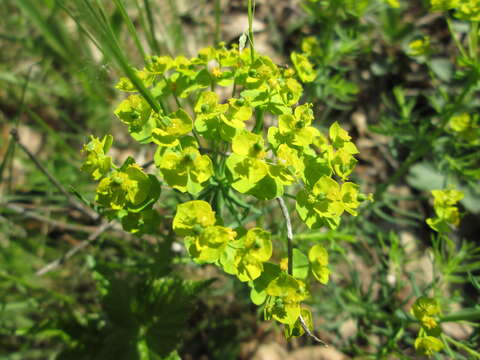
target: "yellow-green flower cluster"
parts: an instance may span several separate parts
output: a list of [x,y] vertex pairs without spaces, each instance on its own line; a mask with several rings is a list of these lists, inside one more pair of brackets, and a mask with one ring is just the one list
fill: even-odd
[[[140,166],[136,164],[132,158],[128,158],[120,168],[113,168],[110,157],[106,157],[105,153],[108,149],[112,140],[110,135],[100,142],[97,138],[92,137],[91,141],[85,146],[88,156],[83,169],[92,173],[95,179],[100,181],[97,187],[95,200],[104,214],[111,219],[117,217],[121,220],[124,229],[133,233],[152,232],[156,230],[154,224],[158,224],[158,214],[151,208],[160,195],[160,184],[154,175],[146,174]],[[102,145],[102,151],[98,150]]]
[[480,21],[480,0],[431,0],[431,9],[434,11],[445,11],[455,9],[455,16],[460,19],[464,20],[473,21]]
[[[173,223],[173,230],[184,239],[189,254],[196,262],[215,264],[251,287],[251,300],[258,305],[265,304],[265,318],[274,319],[286,325],[286,337],[301,335],[304,331],[299,321],[300,314],[309,327],[312,323],[310,311],[301,308],[301,302],[309,296],[306,280],[309,274],[325,285],[329,280],[328,251],[320,245],[313,246],[307,255],[295,248],[292,274],[288,274],[285,268],[271,262],[273,245],[270,233],[260,228],[245,229],[241,225],[234,229],[225,226],[212,209],[205,194],[214,193],[217,199],[231,196],[232,189],[264,201],[282,196],[287,186],[297,185],[301,188],[296,197],[296,208],[301,219],[311,228],[326,226],[336,229],[344,212],[356,216],[359,203],[358,186],[348,180],[357,162],[354,156],[358,151],[347,132],[337,122],[330,125],[328,140],[314,125],[315,118],[312,104],[298,104],[303,88],[297,77],[304,82],[314,81],[317,73],[309,61],[307,52],[314,51],[314,41],[304,43],[305,54],[292,54],[293,69],[276,65],[269,57],[234,47],[204,48],[195,58],[159,56],[148,57],[144,69],[135,70],[135,74],[152,96],[145,99],[128,78],[121,78],[116,87],[127,94],[115,111],[115,115],[126,125],[131,136],[141,143],[156,145],[154,162],[164,183],[174,189],[200,198],[179,204]],[[152,231],[159,218],[152,207],[159,196],[160,186],[155,176],[147,174],[130,158],[117,169],[106,154],[112,142],[111,136],[101,140],[93,138],[85,147],[88,156],[84,169],[100,182],[97,188],[96,202],[108,216],[120,218],[125,229],[134,233]],[[230,87],[231,98],[222,98],[214,91],[218,87]],[[193,106],[181,106],[184,98],[189,98]],[[220,199],[215,209],[222,209]],[[302,264],[303,268],[295,268],[296,264]]]
[[98,180],[110,171],[112,164],[111,157],[105,155],[111,147],[113,141],[113,137],[111,135],[107,135],[101,140],[93,136],[90,137],[90,142],[84,145],[82,152],[86,153],[87,157],[82,166],[81,170],[89,173],[94,180]]
[[460,141],[466,142],[470,145],[480,145],[480,126],[479,119],[477,114],[472,115],[468,113],[462,113],[453,116],[449,119],[448,124],[448,128],[451,132],[457,136]]
[[[360,203],[358,199],[359,193],[357,184],[346,181],[356,165],[356,159],[352,156],[358,152],[347,132],[334,122],[329,129],[330,145],[324,139],[320,144],[318,149],[323,156],[315,158],[315,164],[311,158],[307,160],[304,181],[306,185],[305,189],[299,192],[297,196],[297,212],[309,228],[318,228],[326,225],[333,229],[339,225],[341,216],[345,211],[352,215],[357,215],[357,209]],[[335,178],[334,174],[343,180],[340,184]],[[315,176],[307,176],[313,172]]]
[[426,297],[419,297],[412,306],[411,312],[419,322],[421,326],[419,333],[415,341],[415,348],[419,354],[430,356],[437,352],[441,351],[443,348],[443,344],[440,339],[441,329],[437,322],[437,317],[440,312],[440,307],[438,303],[435,299]]
[[456,205],[464,196],[463,192],[452,189],[450,190],[433,190],[432,194],[434,198],[434,208],[436,216],[433,218],[428,218],[426,221],[429,226],[436,231],[442,233],[450,232],[450,226],[458,227],[460,220],[460,214],[457,206]]
[[[239,144],[252,133],[245,129],[255,110],[280,115],[291,114],[291,108],[299,99],[302,93],[302,86],[294,77],[294,71],[282,69],[273,63],[270,58],[256,54],[253,58],[248,49],[241,52],[236,48],[227,49],[223,45],[219,48],[208,48],[201,50],[196,58],[188,59],[182,55],[175,58],[166,56],[149,58],[145,67],[135,73],[161,104],[169,95],[181,100],[196,92],[196,102],[191,117],[182,107],[170,112],[165,105],[159,112],[154,111],[146,100],[136,93],[129,95],[114,111],[120,120],[129,126],[129,131],[134,138],[143,143],[153,142],[159,146],[156,155],[156,163],[164,180],[169,185],[183,192],[198,193],[205,187],[213,173],[211,163],[207,156],[192,149],[199,146],[188,139],[194,131],[210,142],[221,140],[234,144]],[[240,191],[247,192],[255,186],[251,182],[269,176],[260,186],[269,186],[272,182],[279,185],[276,190],[269,193],[269,198],[282,193],[282,184],[288,183],[288,176],[281,167],[269,166],[256,162],[258,166],[258,174],[245,180],[242,172],[232,174]],[[235,86],[240,92],[240,98],[233,97],[224,103],[220,103],[217,93],[207,90],[217,86]],[[135,92],[135,86],[126,78],[121,78],[116,88],[129,93]],[[188,142],[188,150],[182,146],[182,142]],[[244,181],[249,181],[251,185],[246,185]],[[260,189],[257,194],[264,193]],[[189,168],[181,170],[182,166]]]
[[409,55],[414,57],[426,55],[429,53],[430,49],[430,37],[428,36],[424,36],[420,38],[418,38],[410,42],[408,46],[408,53]]
[[263,263],[269,260],[272,254],[272,245],[269,233],[259,228],[252,228],[241,236],[234,230],[228,227],[217,225],[215,213],[207,202],[200,200],[195,200],[178,205],[176,214],[173,223],[173,229],[178,235],[185,236],[185,242],[189,253],[195,261],[202,263],[214,263],[222,267],[225,271],[238,277],[240,281],[252,281],[258,278],[263,270]]
[[[253,302],[258,305],[265,303],[265,319],[274,319],[288,326],[288,337],[300,334],[298,319],[302,312],[304,319],[312,318],[310,312],[305,309],[301,309],[301,302],[310,296],[304,279],[308,273],[301,275],[289,275],[276,264],[269,262],[273,252],[270,233],[260,228],[252,228],[247,231],[242,229],[234,229],[219,225],[214,212],[207,202],[200,200],[194,200],[178,205],[176,214],[173,221],[173,229],[178,235],[185,236],[185,243],[188,251],[194,260],[200,263],[213,263],[220,267],[226,272],[236,276],[240,281],[248,283],[251,288],[251,297]],[[315,245],[309,252],[306,265],[321,283],[326,284],[329,276],[328,261],[328,255],[326,249],[319,245]],[[304,256],[297,249],[297,255]]]

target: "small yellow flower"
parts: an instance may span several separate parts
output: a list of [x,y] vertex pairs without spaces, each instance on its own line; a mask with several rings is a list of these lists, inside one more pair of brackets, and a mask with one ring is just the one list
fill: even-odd
[[414,40],[409,43],[408,50],[408,54],[413,57],[420,56],[428,54],[428,53],[430,49],[430,39],[428,36],[424,36],[424,37]]

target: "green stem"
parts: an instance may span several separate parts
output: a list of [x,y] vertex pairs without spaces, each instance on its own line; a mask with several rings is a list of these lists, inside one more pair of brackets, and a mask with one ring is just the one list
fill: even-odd
[[253,131],[253,133],[258,134],[262,132],[263,130],[264,120],[264,116],[265,110],[262,108],[257,108],[255,111],[255,116],[256,120],[255,125]]
[[196,131],[194,130],[196,129],[192,129],[192,133],[198,144],[198,146],[201,146],[200,138]]
[[254,61],[254,47],[253,26],[253,20],[255,8],[255,1],[253,0],[248,0],[248,18],[249,30],[248,28],[249,40],[250,48],[251,62],[253,65]]
[[460,311],[441,317],[440,320],[442,322],[446,322],[467,321],[476,321],[480,320],[480,309],[472,308],[468,309],[464,309]]
[[245,202],[240,199],[231,191],[228,194],[228,196],[234,204],[235,204],[246,210],[253,212],[253,213],[258,215],[262,214],[262,212],[251,205]]
[[215,201],[214,206],[216,214],[221,218],[222,218],[222,211],[224,207],[225,202],[224,200],[223,191],[220,186],[215,193]]
[[474,350],[468,346],[444,334],[442,334],[442,339],[447,341],[451,343],[457,347],[465,351],[471,355],[478,359],[480,359],[480,353]]
[[235,220],[238,224],[239,227],[242,227],[243,225],[241,220],[238,215],[238,211],[235,211],[234,204],[232,200],[229,196],[228,194],[228,190],[226,188],[222,187],[222,189],[223,195],[226,201],[226,204],[230,212],[235,219]]
[[474,21],[471,24],[471,26],[469,34],[469,50],[470,58],[474,60],[476,65],[477,62],[478,56],[478,33],[479,29],[478,22]]
[[235,97],[236,89],[236,80],[234,79],[233,87],[232,89],[232,93],[231,97],[233,98]]
[[9,159],[13,158],[15,144],[14,140],[10,137],[4,157],[0,165],[0,183],[4,182],[3,181],[3,173],[5,169],[6,169],[8,164],[11,160]]
[[172,94],[176,103],[179,108],[182,108],[182,106],[177,96],[175,91],[172,88],[170,80],[164,75],[162,75],[162,77],[165,81],[167,85],[167,86],[170,90],[171,88]]
[[153,17],[154,12],[152,11],[149,0],[144,0],[145,11],[147,15],[147,17],[149,28],[149,35],[152,48],[155,52],[156,54],[160,54],[160,48],[159,43],[155,35],[156,32],[155,27],[155,23]]
[[132,37],[137,48],[141,54],[143,59],[145,60],[146,58],[146,54],[144,49],[141,43],[134,25],[131,20],[127,13],[127,11],[122,1],[120,0],[114,0],[117,9],[120,13],[123,19],[127,26],[127,28],[129,32]]
[[463,57],[468,58],[467,54],[464,47],[463,46],[457,37],[454,31],[451,19],[448,16],[446,19],[449,30],[453,40]]
[[220,42],[221,16],[221,1],[219,0],[215,0],[215,42],[214,46],[218,46],[219,42]]

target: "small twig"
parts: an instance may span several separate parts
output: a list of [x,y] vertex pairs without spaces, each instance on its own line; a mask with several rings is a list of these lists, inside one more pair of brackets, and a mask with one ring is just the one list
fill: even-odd
[[13,204],[0,204],[0,205],[13,212],[32,219],[51,225],[51,226],[67,230],[82,232],[90,232],[97,227],[72,224],[55,220],[30,210],[28,210],[20,206]]
[[60,258],[57,259],[51,262],[37,271],[36,274],[37,276],[41,276],[59,267],[78,252],[88,246],[102,234],[110,228],[115,224],[110,222],[103,222],[88,238],[72,248]]
[[[293,274],[293,233],[290,215],[289,214],[288,209],[283,198],[281,197],[276,197],[277,200],[280,206],[283,216],[285,219],[287,230],[287,240],[288,272],[289,276]],[[317,342],[327,347],[329,346],[322,340],[315,335],[308,327],[305,321],[300,314],[299,320],[302,327],[306,334]]]
[[54,176],[50,174],[48,170],[44,167],[32,152],[21,142],[17,129],[13,128],[10,133],[12,137],[17,144],[27,155],[34,163],[37,167],[50,181],[62,194],[66,197],[70,204],[96,222],[100,217],[100,215],[92,210],[84,206],[73,197]]
[[305,321],[302,316],[301,314],[299,317],[300,323],[302,327],[306,334],[312,338],[317,342],[321,344],[326,347],[328,347],[328,344],[326,343],[321,339],[316,336],[308,327]]
[[[53,226],[64,230],[68,230],[80,232],[89,233],[95,230],[99,226],[90,226],[73,224],[56,220],[54,220],[39,213],[25,208],[27,205],[20,206],[13,204],[7,203],[0,203],[0,207],[2,206],[6,209],[26,217],[47,223]],[[109,230],[115,231],[116,235],[123,239],[130,240],[133,238],[132,234],[125,232],[121,226],[118,222],[114,222]],[[144,239],[148,236],[144,235]]]

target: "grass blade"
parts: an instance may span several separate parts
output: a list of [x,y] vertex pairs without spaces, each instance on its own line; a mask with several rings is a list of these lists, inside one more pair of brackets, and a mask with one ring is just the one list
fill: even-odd
[[129,32],[133,38],[134,41],[144,60],[146,58],[146,54],[138,36],[136,29],[127,13],[127,12],[121,0],[113,0],[115,4],[127,26]]

